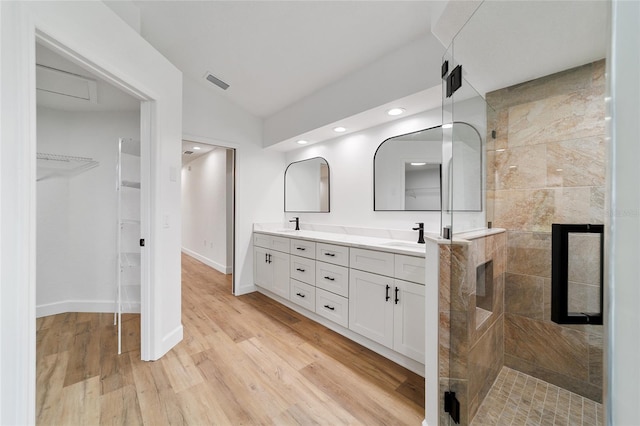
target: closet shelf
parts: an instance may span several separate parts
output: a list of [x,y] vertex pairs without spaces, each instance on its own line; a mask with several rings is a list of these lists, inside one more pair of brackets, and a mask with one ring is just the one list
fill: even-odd
[[129,138],[122,138],[120,141],[120,151],[121,153],[139,157],[141,156],[140,149],[140,141]]
[[140,225],[141,221],[136,219],[121,219],[120,222],[121,225]]
[[139,189],[141,188],[141,186],[140,182],[137,182],[124,180],[121,182],[121,186],[124,187]]
[[136,267],[141,265],[141,254],[139,253],[125,252],[124,253],[120,253],[120,259],[122,268],[123,267]]
[[99,162],[91,158],[45,153],[37,153],[37,182],[49,178],[59,176],[64,177],[68,177],[76,175],[98,166]]

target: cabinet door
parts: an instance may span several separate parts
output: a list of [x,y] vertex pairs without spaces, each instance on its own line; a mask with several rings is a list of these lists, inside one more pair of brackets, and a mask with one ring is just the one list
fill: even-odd
[[[394,339],[393,349],[421,363],[425,363],[425,286],[409,282],[399,280],[395,280],[393,297],[394,305]],[[398,289],[397,294],[397,303],[396,300],[396,288]]]
[[268,255],[269,251],[267,249],[260,247],[254,247],[254,281],[255,285],[271,290],[272,274],[271,268],[268,262]]
[[351,269],[349,284],[349,329],[379,343],[391,348],[393,344],[393,279],[386,277],[365,272]]
[[290,271],[289,262],[289,254],[279,252],[271,250],[273,251],[269,251],[269,256],[270,264],[272,271],[272,285],[270,290],[276,294],[288,300],[289,300],[290,279],[289,275]]

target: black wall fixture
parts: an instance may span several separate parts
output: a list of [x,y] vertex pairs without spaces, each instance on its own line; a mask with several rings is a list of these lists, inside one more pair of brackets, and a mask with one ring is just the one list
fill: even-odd
[[[584,324],[603,325],[603,280],[604,226],[600,224],[552,224],[552,282],[551,305],[551,320],[559,324]],[[569,312],[569,234],[580,234],[578,233],[600,234],[599,245],[599,259],[595,260],[599,263],[599,312]]]

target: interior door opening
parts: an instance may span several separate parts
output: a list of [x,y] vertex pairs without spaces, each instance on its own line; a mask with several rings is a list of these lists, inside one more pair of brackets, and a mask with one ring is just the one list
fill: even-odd
[[182,151],[182,252],[230,277],[230,292],[234,293],[235,288],[234,261],[235,213],[235,149],[211,144],[183,140]]

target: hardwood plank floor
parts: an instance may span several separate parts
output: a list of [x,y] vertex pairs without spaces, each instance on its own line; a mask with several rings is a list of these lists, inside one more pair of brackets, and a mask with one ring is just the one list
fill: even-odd
[[419,425],[424,417],[424,379],[386,359],[258,293],[237,297],[231,295],[231,279],[188,256],[182,256],[184,340],[157,362],[140,362],[139,315],[123,315],[123,355],[117,355],[115,327],[112,314],[68,313],[37,319],[37,423],[43,425],[91,425],[95,424],[134,425],[163,425],[314,424]]

